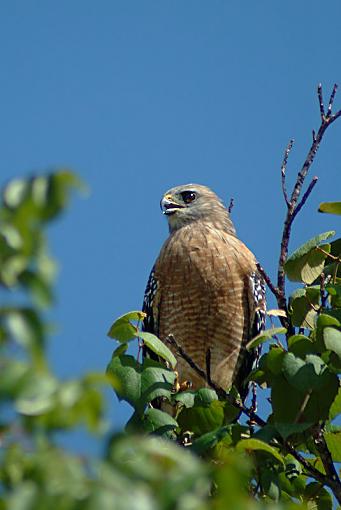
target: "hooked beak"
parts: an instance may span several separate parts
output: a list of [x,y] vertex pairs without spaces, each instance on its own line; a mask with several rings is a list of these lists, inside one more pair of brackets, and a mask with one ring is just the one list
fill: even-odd
[[177,209],[179,209],[183,208],[183,206],[179,204],[176,203],[171,195],[166,195],[161,199],[160,204],[160,206],[163,214],[167,215],[171,215],[175,213]]

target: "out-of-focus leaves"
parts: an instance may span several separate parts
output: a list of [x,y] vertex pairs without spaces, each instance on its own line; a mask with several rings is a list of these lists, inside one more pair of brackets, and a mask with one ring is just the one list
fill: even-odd
[[147,347],[156,354],[170,364],[172,368],[175,368],[177,362],[175,357],[168,347],[158,338],[154,335],[150,333],[139,331],[139,336],[144,342]]
[[114,440],[111,445],[109,453],[109,459],[113,466],[134,485],[134,480],[138,481],[139,485],[145,484],[152,489],[152,493],[157,503],[155,508],[162,509],[173,508],[194,509],[203,510],[205,501],[208,497],[210,489],[210,483],[208,477],[209,469],[195,456],[185,449],[178,447],[170,442],[156,437],[137,437],[131,436],[123,439]]
[[22,179],[14,179],[3,189],[3,199],[6,206],[12,208],[17,208],[22,202],[28,192],[29,184],[26,180]]
[[109,337],[117,340],[120,342],[125,343],[128,341],[132,340],[137,336],[139,331],[137,327],[130,322],[133,321],[141,321],[145,317],[145,313],[140,311],[133,311],[123,315],[116,320],[111,327],[108,333]]
[[319,212],[332,214],[341,215],[341,202],[324,202],[320,204],[318,210]]
[[13,308],[3,311],[6,319],[6,326],[9,336],[22,346],[28,348],[36,348],[41,349],[44,341],[44,326],[41,321],[41,318],[35,310],[31,308],[18,308],[16,309]]
[[19,413],[30,416],[38,415],[48,411],[54,406],[55,400],[55,396],[58,386],[56,379],[49,375],[45,374],[32,374],[30,378],[28,379],[24,388],[23,388],[15,402],[15,408]]
[[269,340],[275,336],[281,334],[285,334],[287,330],[285,328],[281,327],[275,328],[273,327],[271,328],[263,331],[251,340],[246,346],[247,350],[250,350],[265,342]]
[[[302,282],[308,284],[313,283],[323,270],[325,260],[330,250],[330,244],[321,245],[321,242],[335,235],[335,231],[329,231],[314,237],[296,250],[288,257],[284,266],[286,274],[291,281]],[[325,253],[324,253],[319,249],[322,249]]]

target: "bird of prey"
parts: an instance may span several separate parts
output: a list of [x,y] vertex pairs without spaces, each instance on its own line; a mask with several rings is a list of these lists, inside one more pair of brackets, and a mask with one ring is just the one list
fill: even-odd
[[[163,340],[170,334],[195,363],[205,372],[209,369],[211,381],[226,391],[235,384],[243,399],[247,396],[248,385],[245,381],[256,355],[245,350],[246,343],[264,328],[265,316],[265,288],[263,280],[257,269],[255,257],[237,236],[228,211],[215,193],[207,187],[195,183],[174,187],[166,192],[160,202],[161,208],[168,221],[169,235],[163,246],[151,272],[145,292],[143,310],[146,314],[143,327]],[[190,381],[194,390],[206,385],[204,380],[195,372],[181,356],[174,352],[177,359],[177,370],[180,382]],[[208,351],[210,366],[207,368]]]

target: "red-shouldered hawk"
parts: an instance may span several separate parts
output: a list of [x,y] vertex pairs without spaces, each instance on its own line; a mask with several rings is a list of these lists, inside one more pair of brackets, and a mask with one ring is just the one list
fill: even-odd
[[[166,192],[161,200],[161,208],[168,220],[170,234],[163,246],[150,275],[145,293],[143,310],[147,313],[144,323],[144,330],[154,333],[163,341],[170,333],[196,364],[206,371],[207,351],[210,350],[210,379],[226,391],[234,383],[244,399],[247,393],[246,378],[252,367],[255,355],[246,351],[245,344],[264,327],[265,315],[265,289],[263,281],[257,270],[255,257],[237,237],[229,213],[215,193],[205,186],[194,184],[189,184],[173,188]],[[197,374],[182,358],[176,355],[180,382],[191,381],[195,390],[206,385]]]

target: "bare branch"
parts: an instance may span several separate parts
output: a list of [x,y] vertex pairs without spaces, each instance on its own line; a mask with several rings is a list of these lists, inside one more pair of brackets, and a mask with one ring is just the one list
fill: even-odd
[[293,146],[294,141],[292,138],[289,142],[285,151],[281,167],[281,171],[282,189],[283,195],[288,208],[289,206],[289,199],[287,194],[286,183],[286,170],[288,158],[291,150]]
[[[283,228],[280,253],[278,265],[277,282],[278,295],[277,300],[279,308],[287,311],[285,288],[285,277],[284,266],[287,256],[292,224],[297,214],[301,210],[310,194],[317,181],[317,177],[314,177],[299,203],[298,202],[306,176],[313,162],[326,130],[335,120],[341,116],[341,110],[332,115],[332,109],[337,87],[334,86],[328,105],[328,113],[326,117],[323,102],[322,86],[319,83],[317,91],[321,118],[321,123],[318,132],[313,131],[313,139],[307,155],[301,169],[298,174],[289,202],[285,198],[287,206],[287,212]],[[291,334],[291,328],[289,328],[287,333]],[[283,186],[283,171],[282,173],[282,188]]]

